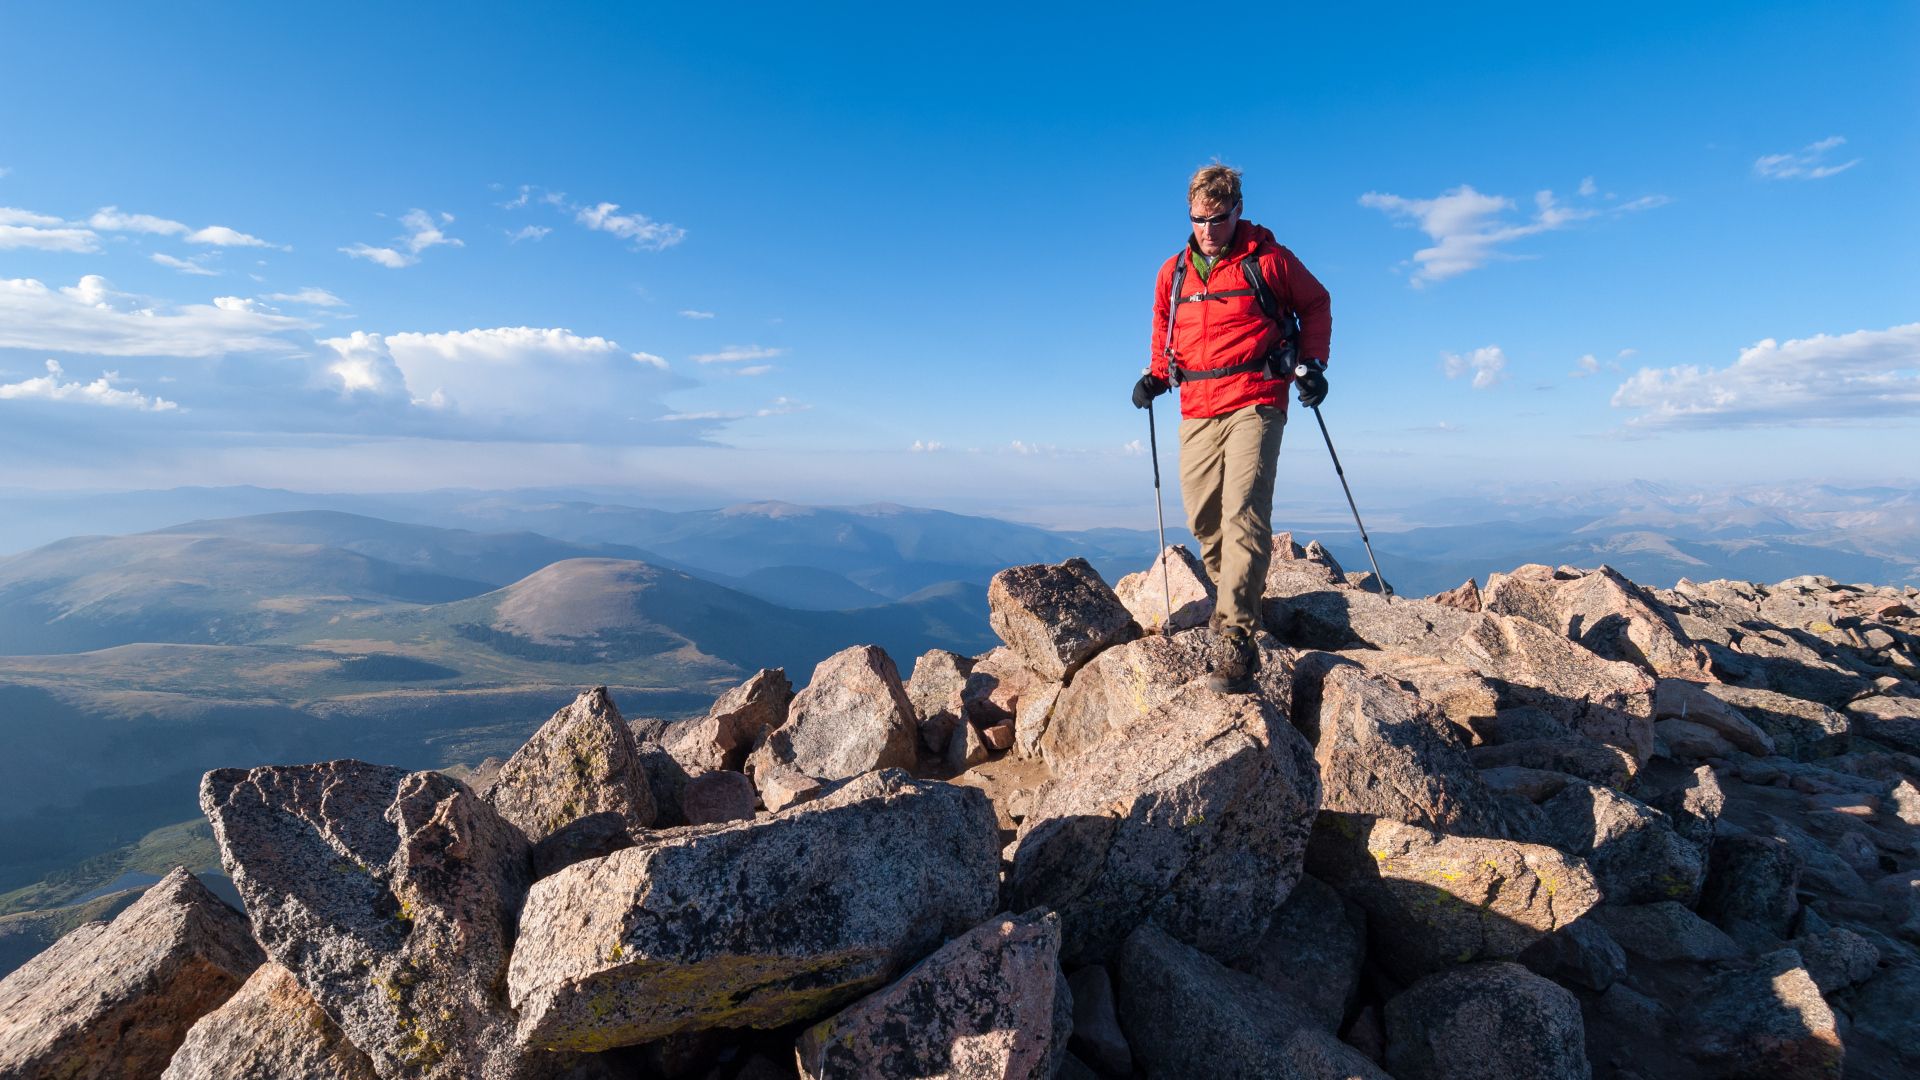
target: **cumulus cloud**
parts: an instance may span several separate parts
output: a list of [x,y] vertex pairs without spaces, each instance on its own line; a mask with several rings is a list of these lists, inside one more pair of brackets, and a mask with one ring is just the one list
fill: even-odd
[[1814,142],[1794,152],[1762,156],[1753,163],[1753,170],[1759,176],[1769,179],[1823,179],[1847,170],[1860,163],[1862,159],[1856,158],[1837,164],[1829,164],[1827,160],[1830,152],[1845,144],[1846,138],[1836,135]]
[[437,246],[464,247],[464,242],[445,233],[442,227],[455,221],[453,215],[442,211],[437,217],[415,207],[402,216],[400,220],[406,232],[387,247],[378,247],[362,242],[337,249],[351,257],[365,259],[390,269],[398,269],[417,264],[421,252]]
[[1640,369],[1617,389],[1610,402],[1616,407],[1641,411],[1627,423],[1640,428],[1712,428],[1800,426],[1920,415],[1920,322],[1889,328],[1790,340],[1764,339],[1741,351],[1733,363],[1721,369],[1696,365]]
[[1443,353],[1443,369],[1449,380],[1471,373],[1473,389],[1488,389],[1505,379],[1506,358],[1499,346],[1489,346],[1476,349],[1470,354],[1462,355],[1450,353]]
[[[1429,199],[1408,198],[1388,193],[1369,192],[1360,197],[1360,205],[1380,210],[1399,223],[1416,227],[1435,242],[1415,252],[1411,259],[1415,269],[1409,283],[1418,288],[1477,269],[1491,261],[1525,259],[1502,248],[1528,236],[1564,229],[1576,223],[1606,214],[1617,215],[1666,204],[1666,196],[1647,196],[1616,207],[1570,206],[1559,201],[1550,189],[1535,192],[1531,217],[1516,221],[1508,216],[1518,207],[1514,200],[1504,196],[1483,194],[1466,184]],[[1583,197],[1593,188],[1590,177],[1580,185]]]
[[782,348],[764,348],[757,345],[729,345],[716,352],[692,355],[691,359],[701,365],[712,364],[743,363],[758,360],[771,359],[785,354],[786,350]]
[[90,229],[69,224],[59,218],[10,207],[0,207],[0,250],[34,250],[76,253],[92,253],[101,251],[97,233]]
[[226,247],[246,247],[290,249],[228,227],[215,225],[202,228],[189,233],[184,239],[189,243]]
[[153,253],[148,257],[155,263],[186,274],[202,276],[218,276],[221,272],[209,268],[194,260],[182,259],[163,253]]
[[115,205],[99,208],[88,220],[88,226],[101,231],[123,231],[162,235],[178,235],[189,231],[189,227],[183,223],[151,215],[122,213]]
[[216,357],[248,352],[283,355],[300,351],[298,336],[288,335],[309,325],[296,319],[249,309],[207,304],[165,305],[151,299],[117,291],[100,275],[85,275],[73,286],[54,289],[35,279],[0,280],[0,347],[114,356]]
[[309,306],[330,308],[344,306],[346,302],[325,289],[309,286],[292,293],[275,293],[267,295],[261,299],[274,302],[300,304]]
[[916,440],[909,448],[910,452],[927,453],[939,452],[945,449],[945,445],[937,441],[927,440],[928,441]]
[[532,225],[527,225],[516,231],[507,231],[510,243],[517,243],[523,240],[540,241],[552,231],[551,227]]
[[590,229],[606,232],[632,242],[638,248],[658,251],[679,243],[685,236],[685,230],[677,226],[652,220],[643,214],[618,214],[619,205],[611,202],[602,202],[592,206],[575,207],[575,220]]
[[[325,374],[338,382],[336,387],[343,395],[392,396],[405,394],[407,382],[381,335],[356,331],[344,337],[325,339],[319,343],[334,354],[324,364]],[[437,404],[444,405],[445,400],[442,394]]]
[[406,393],[415,403],[432,402],[463,415],[495,418],[534,415],[544,412],[590,414],[601,408],[624,408],[628,397],[656,397],[664,388],[665,362],[655,355],[625,350],[616,342],[600,336],[582,336],[563,328],[506,327],[432,333],[355,334],[322,342],[338,356],[327,368],[343,392]]
[[45,363],[46,375],[14,383],[0,384],[0,400],[28,400],[35,399],[83,405],[161,412],[179,409],[177,403],[156,396],[150,397],[136,390],[117,388],[113,384],[121,378],[117,372],[107,371],[89,383],[62,380],[65,374],[62,364],[49,358]]

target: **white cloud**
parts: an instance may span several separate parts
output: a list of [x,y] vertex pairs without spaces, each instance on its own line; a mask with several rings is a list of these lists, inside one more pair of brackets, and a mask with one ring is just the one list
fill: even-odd
[[716,352],[692,355],[691,359],[700,364],[737,363],[775,358],[785,354],[786,350],[782,348],[764,348],[757,345],[745,346],[729,345]]
[[1476,389],[1489,389],[1506,378],[1505,370],[1508,359],[1497,345],[1479,348],[1464,356],[1451,353],[1443,353],[1443,369],[1448,379],[1457,378],[1470,372],[1472,376],[1472,386]]
[[[395,362],[381,335],[357,331],[345,337],[325,339],[319,343],[334,354],[324,367],[327,375],[339,382],[336,388],[346,395],[386,396],[403,394],[406,390],[405,378]],[[435,407],[445,406],[444,396],[436,390],[433,396]]]
[[1577,378],[1585,378],[1598,373],[1600,369],[1600,363],[1593,354],[1586,354],[1579,358],[1573,371],[1569,373],[1570,377]]
[[442,212],[437,217],[415,207],[402,216],[400,220],[406,231],[396,239],[393,247],[378,247],[362,242],[336,249],[352,257],[365,259],[390,269],[398,269],[417,264],[421,252],[436,246],[464,247],[464,241],[446,235],[441,227],[454,221],[453,215]]
[[1845,137],[1834,135],[1810,144],[1795,152],[1762,156],[1753,163],[1753,170],[1758,176],[1770,179],[1823,179],[1847,170],[1860,163],[1862,159],[1857,158],[1838,164],[1825,164],[1829,152],[1845,144]]
[[739,377],[750,377],[762,375],[773,371],[775,366],[767,364],[756,364],[734,370],[733,374]]
[[19,225],[41,227],[65,225],[63,219],[18,208],[0,207],[0,225]]
[[0,250],[24,249],[76,253],[94,253],[100,250],[97,234],[89,229],[70,225],[59,218],[10,207],[0,207]]
[[504,327],[440,333],[356,334],[322,341],[340,357],[329,369],[343,389],[397,392],[402,385],[413,401],[428,402],[438,398],[442,406],[468,416],[497,417],[528,416],[550,407],[558,414],[612,406],[634,392],[636,376],[650,381],[656,395],[666,362],[651,354],[629,351],[605,337],[578,335],[564,328]]
[[619,204],[604,202],[590,207],[574,207],[576,221],[590,229],[607,232],[633,242],[638,248],[659,251],[678,243],[685,237],[685,230],[677,226],[654,221],[642,214],[618,214]]
[[684,309],[678,312],[681,317],[696,320],[710,320],[716,317],[713,312],[690,309]]
[[[632,242],[637,249],[659,251],[679,243],[686,235],[686,229],[667,223],[654,221],[646,215],[637,213],[621,214],[619,204],[610,202],[585,205],[572,202],[564,192],[541,190],[531,185],[520,185],[516,197],[499,205],[504,209],[522,209],[536,202],[570,214],[575,222],[592,230],[606,232]],[[515,238],[538,238],[550,230],[543,227],[530,226],[511,234]]]
[[440,226],[454,222],[453,214],[442,212],[437,223],[433,216],[421,209],[414,209],[402,216],[401,221],[408,231],[403,241],[411,253],[416,254],[432,247],[445,245],[463,248],[463,241],[445,235]]
[[694,412],[677,412],[662,416],[660,420],[677,422],[696,421],[719,422],[793,414],[810,410],[812,406],[783,396],[775,398],[768,406],[753,410],[714,410]]
[[929,453],[938,452],[945,449],[945,445],[937,441],[929,441],[916,440],[909,448],[910,452]]
[[403,254],[391,248],[377,248],[364,243],[356,243],[350,246],[337,249],[351,257],[366,259],[391,269],[398,269],[418,263],[418,258]]
[[547,205],[564,208],[566,204],[565,194],[560,192],[544,191],[537,197],[532,194],[535,189],[532,185],[521,184],[518,189],[518,195],[513,199],[505,203],[499,204],[503,209],[518,209],[523,208],[536,201]]
[[[1430,199],[1411,199],[1387,193],[1368,192],[1359,199],[1360,205],[1380,210],[1397,221],[1417,227],[1434,241],[1433,245],[1415,252],[1411,260],[1416,268],[1409,282],[1417,288],[1476,269],[1493,261],[1524,258],[1500,249],[1525,237],[1561,229],[1602,214],[1600,209],[1562,204],[1549,189],[1535,192],[1533,217],[1521,223],[1502,219],[1517,206],[1513,200],[1504,196],[1482,194],[1467,184]],[[1611,216],[1651,208],[1670,201],[1664,196],[1648,196],[1604,211]],[[1582,195],[1587,194],[1588,182],[1582,182]]]
[[1733,364],[1719,369],[1694,365],[1640,369],[1617,389],[1611,400],[1615,407],[1641,410],[1629,423],[1642,428],[1704,428],[1796,426],[1920,415],[1920,322],[1883,329],[1778,342],[1770,337],[1742,350]]
[[1128,442],[1121,447],[1122,454],[1130,457],[1145,456],[1149,453],[1149,449],[1141,440],[1135,439]]
[[65,373],[60,362],[50,359],[44,362],[48,375],[8,384],[0,384],[0,400],[23,400],[34,399],[117,408],[128,408],[143,411],[172,411],[178,408],[177,403],[158,397],[150,397],[136,390],[122,390],[111,385],[120,378],[117,372],[104,372],[90,383],[60,381]]
[[674,422],[695,421],[725,421],[742,419],[746,417],[747,413],[739,411],[703,411],[699,412],[677,412],[664,415],[659,418],[664,421]]
[[34,279],[0,280],[0,347],[114,356],[212,357],[251,352],[283,355],[300,351],[303,345],[287,336],[308,326],[300,320],[249,310],[235,310],[210,304],[192,304],[168,307],[150,299],[117,292],[99,275],[86,275],[75,286],[53,289]]
[[1583,197],[1592,197],[1599,191],[1593,177],[1588,176],[1582,179],[1578,189],[1578,194]]
[[330,308],[344,306],[346,302],[325,289],[310,286],[293,293],[279,293],[269,294],[262,298],[268,301],[300,304],[309,306]]
[[153,253],[148,257],[155,263],[186,274],[202,276],[218,276],[221,272],[206,267],[195,261],[183,259],[162,253]]
[[92,228],[103,231],[122,231],[164,235],[178,235],[189,231],[189,227],[183,223],[146,214],[125,214],[113,205],[98,209],[87,222]]
[[540,241],[552,231],[551,227],[532,225],[527,225],[516,231],[507,231],[510,243],[517,243],[524,240]]
[[193,231],[185,237],[186,242],[198,244],[227,247],[245,247],[276,248],[280,246],[251,235],[239,232],[228,227],[215,225]]

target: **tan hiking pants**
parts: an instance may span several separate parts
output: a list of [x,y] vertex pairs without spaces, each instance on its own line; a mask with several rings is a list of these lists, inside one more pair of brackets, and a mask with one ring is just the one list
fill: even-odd
[[1260,604],[1271,553],[1271,518],[1274,488],[1286,414],[1280,406],[1252,405],[1221,417],[1182,419],[1179,430],[1181,488],[1189,526],[1201,546],[1204,564],[1218,591],[1213,626],[1254,632],[1261,624]]

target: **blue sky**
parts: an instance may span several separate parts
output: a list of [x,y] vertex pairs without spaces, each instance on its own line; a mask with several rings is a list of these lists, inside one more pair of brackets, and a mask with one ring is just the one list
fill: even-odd
[[[1328,420],[1356,486],[1380,497],[1547,482],[1910,479],[1920,368],[1920,7],[1895,3],[1384,7],[1350,15],[1285,8],[1173,13],[1162,4],[1037,16],[1015,9],[435,5],[0,6],[0,382],[0,487],[121,488],[245,482],[325,491],[586,484],[809,501],[896,500],[1076,524],[1142,524],[1144,418],[1125,397],[1146,356],[1153,271],[1184,239],[1184,179],[1214,157],[1245,170],[1248,218],[1271,227],[1332,290],[1335,324]],[[1281,501],[1339,498],[1315,429],[1298,423],[1288,436]],[[1172,415],[1162,406],[1163,459],[1171,464]]]

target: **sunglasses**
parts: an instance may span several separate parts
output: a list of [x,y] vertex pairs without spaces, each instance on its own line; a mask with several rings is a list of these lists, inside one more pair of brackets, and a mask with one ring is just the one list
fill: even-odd
[[1197,226],[1217,226],[1225,224],[1238,210],[1238,205],[1220,213],[1209,217],[1195,217],[1190,215],[1190,222]]

